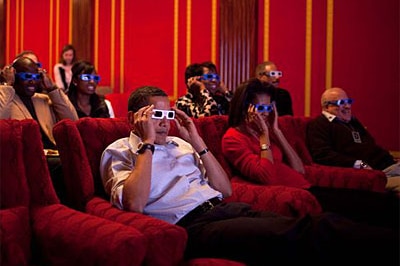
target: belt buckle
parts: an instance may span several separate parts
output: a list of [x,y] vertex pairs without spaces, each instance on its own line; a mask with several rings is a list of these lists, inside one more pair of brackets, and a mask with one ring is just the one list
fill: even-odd
[[215,206],[208,200],[206,201],[201,205],[202,207],[203,212],[207,211],[213,208]]

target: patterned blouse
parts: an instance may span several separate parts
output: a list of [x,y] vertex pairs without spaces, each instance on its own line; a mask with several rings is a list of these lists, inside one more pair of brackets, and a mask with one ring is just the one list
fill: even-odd
[[200,101],[194,101],[194,96],[189,92],[185,95],[177,99],[175,104],[177,108],[185,112],[188,116],[192,117],[197,118],[205,116],[218,115],[218,107],[217,102],[213,99],[208,90],[200,91],[201,97]]

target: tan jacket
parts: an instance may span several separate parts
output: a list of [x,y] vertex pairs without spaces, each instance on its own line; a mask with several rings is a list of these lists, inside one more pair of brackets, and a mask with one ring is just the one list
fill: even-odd
[[[56,89],[46,94],[40,93],[36,93],[32,96],[32,100],[40,126],[51,141],[55,144],[55,142],[52,131],[54,125],[60,120],[65,119],[77,120],[79,119],[75,109],[65,93],[60,89]],[[33,119],[30,113],[20,98],[15,92],[14,88],[11,86],[0,86],[0,119],[8,119],[8,118],[20,120],[27,119]]]

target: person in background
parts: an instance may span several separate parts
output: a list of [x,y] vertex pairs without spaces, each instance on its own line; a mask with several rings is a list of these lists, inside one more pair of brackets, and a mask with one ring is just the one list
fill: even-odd
[[77,61],[76,58],[76,51],[73,45],[69,44],[68,44],[63,47],[59,61],[59,63],[55,64],[54,67],[53,71],[56,84],[58,87],[63,89],[65,93],[67,93],[72,77],[72,69],[71,71],[73,64]]
[[67,93],[70,100],[75,107],[78,114],[79,118],[86,117],[112,118],[115,117],[113,109],[110,101],[104,98],[105,97],[96,93],[96,88],[100,80],[100,76],[97,73],[94,66],[90,62],[84,61],[77,61],[72,68],[72,79]]
[[187,88],[187,94],[183,96],[178,98],[175,103],[175,106],[179,109],[185,112],[188,116],[196,118],[214,115],[218,115],[218,104],[214,99],[211,94],[207,89],[205,83],[202,81],[203,77],[203,65],[196,63],[194,63],[187,66],[185,72],[185,81]]
[[[105,190],[108,194],[113,205],[120,209],[145,214],[185,228],[189,235],[184,258],[213,257],[224,258],[243,262],[247,265],[275,265],[278,260],[280,264],[297,263],[309,263],[306,265],[334,265],[339,262],[364,263],[377,259],[383,263],[398,265],[398,233],[390,229],[359,224],[333,213],[324,213],[316,216],[288,217],[265,211],[252,210],[250,206],[244,203],[234,202],[226,203],[221,200],[230,196],[232,189],[228,176],[200,136],[192,119],[182,111],[175,107],[171,108],[168,95],[158,87],[144,86],[134,90],[128,100],[128,121],[132,130],[129,135],[110,144],[103,152],[100,164],[100,172]],[[168,136],[171,121],[175,123],[182,138]]]
[[216,67],[216,66],[212,61],[207,61],[200,64],[203,66],[203,74],[201,79],[204,84],[212,97],[216,101],[219,115],[227,115],[229,112],[229,105],[231,98],[232,100],[233,93],[226,87],[224,83],[221,79]]
[[352,114],[352,109],[353,99],[348,97],[347,93],[343,89],[334,87],[324,91],[321,97],[322,114],[316,117],[308,124],[307,131],[307,144],[314,162],[325,165],[347,167],[351,167],[359,169],[373,169],[382,170],[386,175],[388,179],[386,188],[395,192],[400,193],[400,163],[396,161],[389,152],[377,144],[374,138],[368,131],[364,125]]
[[293,115],[292,99],[290,93],[285,89],[279,87],[280,78],[283,76],[282,71],[278,71],[276,64],[270,61],[266,61],[256,66],[255,77],[262,81],[271,83],[275,88],[275,100],[277,111],[279,116],[288,115]]
[[351,219],[366,223],[397,228],[399,227],[400,199],[391,193],[381,193],[364,190],[314,186],[306,179],[306,172],[301,159],[289,143],[279,127],[274,98],[274,87],[269,83],[260,81],[254,77],[239,85],[235,92],[231,104],[231,109],[228,120],[229,128],[223,136],[221,145],[223,154],[239,175],[250,182],[267,185],[281,185],[305,189],[315,196],[321,205],[323,210],[338,213]]

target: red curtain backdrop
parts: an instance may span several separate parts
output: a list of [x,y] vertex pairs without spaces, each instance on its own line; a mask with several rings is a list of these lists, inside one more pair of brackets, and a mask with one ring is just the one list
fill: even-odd
[[[315,1],[309,0],[258,0],[258,31],[257,57],[260,62],[266,59],[274,61],[284,73],[281,85],[292,93],[295,115],[318,115],[320,111],[320,96],[327,84],[344,88],[355,101],[353,110],[382,146],[393,151],[400,151],[400,77],[399,57],[400,37],[399,18],[400,8],[398,0],[387,0],[378,4],[373,0],[358,1],[338,0]],[[218,42],[219,0],[177,0],[161,1],[93,0],[94,9],[86,12],[93,12],[94,24],[93,60],[102,79],[100,86],[110,87],[114,93],[129,92],[142,85],[158,85],[171,95],[171,102],[186,92],[183,76],[185,68],[189,63],[214,60],[218,63],[219,53]],[[6,41],[4,55],[6,63],[10,63],[19,52],[28,49],[35,51],[46,69],[52,73],[53,66],[59,59],[61,48],[72,41],[72,21],[74,14],[69,12],[74,0],[5,0],[4,4]],[[331,43],[327,42],[328,5],[333,5]],[[311,35],[311,45],[307,47],[307,32]],[[212,12],[216,9],[217,18],[213,21]],[[268,53],[264,54],[264,45],[268,45]],[[264,27],[266,20],[269,26],[267,32]],[[330,51],[332,54],[331,61],[327,60]],[[309,62],[311,67],[308,73],[306,67]],[[307,31],[307,21],[311,21],[310,27]],[[265,14],[265,4],[270,12]],[[213,33],[218,37],[212,42]]]

